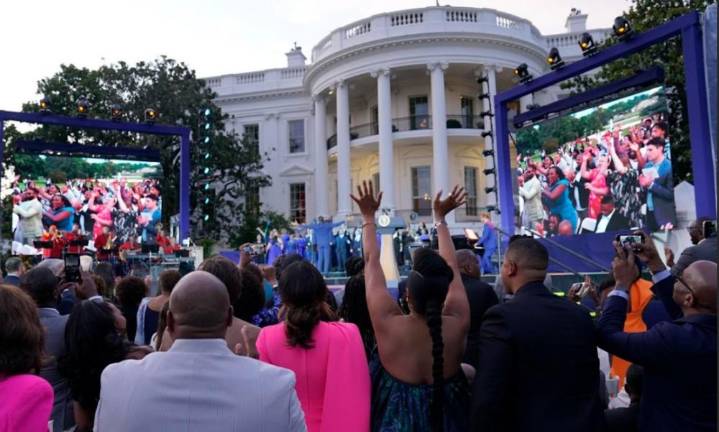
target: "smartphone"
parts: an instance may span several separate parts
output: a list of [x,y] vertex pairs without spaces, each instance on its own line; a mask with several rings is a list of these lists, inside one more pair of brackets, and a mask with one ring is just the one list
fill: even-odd
[[82,280],[80,270],[80,256],[76,254],[65,254],[64,259],[64,266],[65,282],[76,282],[80,283]]
[[644,241],[644,237],[643,233],[638,235],[619,235],[616,239],[624,249],[632,249],[634,250],[640,248]]

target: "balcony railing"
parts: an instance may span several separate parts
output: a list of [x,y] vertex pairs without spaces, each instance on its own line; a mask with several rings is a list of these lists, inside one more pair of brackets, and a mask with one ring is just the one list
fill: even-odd
[[[432,129],[432,117],[429,115],[417,115],[408,117],[394,118],[392,121],[392,132],[401,132],[417,130]],[[484,129],[484,124],[483,117],[475,115],[474,116],[464,115],[448,115],[446,123],[448,129]],[[350,127],[350,141],[370,136],[378,135],[379,131],[378,123],[374,122]],[[327,140],[327,146],[328,150],[337,145],[337,134],[330,136]]]

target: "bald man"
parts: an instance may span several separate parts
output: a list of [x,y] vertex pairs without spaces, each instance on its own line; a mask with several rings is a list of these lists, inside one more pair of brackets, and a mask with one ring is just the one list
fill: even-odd
[[585,309],[551,293],[544,285],[549,260],[547,249],[535,239],[524,237],[511,239],[501,267],[501,279],[506,290],[514,295],[512,300],[492,307],[484,315],[480,331],[477,373],[474,384],[472,407],[473,431],[577,431],[588,432],[602,430],[603,416],[599,390],[600,374],[592,320]]
[[483,315],[488,309],[498,303],[498,299],[492,287],[480,279],[480,269],[476,254],[471,250],[466,249],[456,250],[456,255],[461,276],[467,296],[470,308],[470,327],[467,338],[467,344],[464,357],[462,362],[472,365],[476,370],[479,338],[479,334]]
[[[640,404],[639,431],[717,431],[717,315],[717,263],[708,261],[697,261],[687,267],[680,276],[674,276],[664,265],[651,239],[647,237],[642,245],[634,250],[626,250],[615,243],[617,256],[612,263],[616,286],[605,302],[601,317],[597,323],[599,346],[608,352],[644,367],[643,397]],[[660,322],[644,333],[624,333],[623,329],[627,308],[628,289],[631,279],[637,277],[636,258],[645,262],[653,275],[653,292],[662,302],[674,321]]]
[[219,279],[207,272],[197,271],[185,276],[177,283],[170,298],[166,325],[175,341],[169,351],[153,353],[138,361],[130,360],[110,365],[103,372],[101,380],[101,392],[95,420],[95,431],[232,431],[306,431],[303,413],[296,394],[294,373],[247,357],[238,356],[229,350],[224,338],[233,316],[227,289]]

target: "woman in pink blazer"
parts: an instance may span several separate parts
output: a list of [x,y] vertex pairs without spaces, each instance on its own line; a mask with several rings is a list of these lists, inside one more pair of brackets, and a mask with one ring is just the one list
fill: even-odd
[[47,381],[33,374],[40,370],[43,352],[44,334],[35,303],[28,295],[18,288],[10,285],[0,285],[0,431],[47,432],[53,401],[53,389]]
[[279,291],[287,314],[283,323],[263,328],[256,342],[257,350],[262,361],[294,371],[296,376],[296,390],[304,412],[308,432],[331,432],[335,431],[354,432],[369,432],[371,387],[368,367],[361,336],[355,324],[336,322],[336,317],[325,301],[328,291],[325,281],[319,271],[305,260],[291,264],[283,270],[279,283]]

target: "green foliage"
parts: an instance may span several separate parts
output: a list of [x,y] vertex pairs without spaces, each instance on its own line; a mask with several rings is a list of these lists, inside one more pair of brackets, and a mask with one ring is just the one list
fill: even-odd
[[[665,84],[673,90],[666,94],[670,110],[668,119],[669,137],[672,143],[672,165],[675,178],[675,184],[683,180],[691,180],[691,157],[685,86],[684,63],[680,38],[676,37],[627,57],[619,59],[605,66],[594,76],[583,76],[563,84],[562,88],[568,88],[581,92],[604,84],[608,82],[628,77],[641,70],[657,65],[664,68],[666,79]],[[624,15],[630,22],[635,32],[641,33],[693,10],[702,11],[715,1],[709,0],[632,0],[632,5]],[[619,41],[613,37],[603,42],[603,47],[614,45]]]
[[[122,62],[103,66],[96,70],[61,64],[59,73],[38,82],[38,93],[49,100],[51,109],[55,114],[76,115],[76,100],[84,96],[90,103],[90,117],[110,118],[110,107],[115,103],[123,107],[125,121],[143,122],[144,108],[153,107],[160,113],[159,123],[179,125],[192,128],[194,138],[200,136],[200,126],[205,108],[211,108],[211,128],[202,134],[212,137],[209,144],[195,142],[192,146],[191,204],[194,209],[192,222],[193,238],[203,237],[216,240],[229,237],[241,224],[242,202],[248,187],[270,185],[270,177],[261,174],[262,157],[236,135],[223,131],[226,117],[212,101],[216,95],[183,63],[163,56],[151,62],[142,62],[132,65]],[[160,150],[163,175],[159,178],[163,201],[163,223],[167,224],[170,216],[179,212],[179,138],[142,135],[98,130],[85,130],[56,126],[43,126],[24,134],[7,128],[5,163],[12,163],[14,142],[18,138],[82,144],[141,148],[148,145]],[[202,216],[196,209],[202,191],[198,184],[210,182],[216,186],[216,198],[214,202],[218,217],[205,223],[199,223]],[[39,110],[38,103],[30,102],[23,105],[23,111],[34,112]],[[212,156],[208,159],[202,157],[208,150]],[[206,176],[203,171],[205,166],[211,168]]]
[[264,232],[268,232],[273,229],[281,230],[284,229],[291,229],[291,222],[283,214],[272,211],[259,212],[248,210],[244,215],[242,224],[237,231],[230,236],[229,243],[231,247],[238,247],[243,244],[249,242],[255,242],[259,233],[258,228]]

